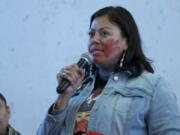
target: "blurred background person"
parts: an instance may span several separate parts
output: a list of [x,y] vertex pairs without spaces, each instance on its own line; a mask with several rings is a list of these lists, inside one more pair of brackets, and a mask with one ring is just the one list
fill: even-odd
[[9,123],[9,119],[11,115],[10,108],[7,104],[5,97],[0,93],[0,135],[20,135],[20,133],[19,133],[11,127]]

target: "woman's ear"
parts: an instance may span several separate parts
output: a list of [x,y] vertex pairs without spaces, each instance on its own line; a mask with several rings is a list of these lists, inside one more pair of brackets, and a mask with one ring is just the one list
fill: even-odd
[[124,46],[124,50],[125,52],[128,48],[128,43],[126,38],[125,37],[123,41]]

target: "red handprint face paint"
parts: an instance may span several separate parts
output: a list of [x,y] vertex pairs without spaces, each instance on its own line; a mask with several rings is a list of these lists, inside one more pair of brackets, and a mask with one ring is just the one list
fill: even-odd
[[105,17],[99,17],[95,19],[92,23],[90,30],[90,37],[88,47],[88,51],[92,54],[94,63],[100,66],[107,66],[115,63],[118,62],[122,52],[127,49],[127,45],[125,41],[125,38],[122,37],[121,32],[121,31],[118,26],[109,22],[108,18],[104,16]]
[[107,40],[106,44],[105,42],[104,44],[104,51],[106,56],[110,56],[114,54],[115,53],[120,51],[120,46],[118,46],[119,41],[118,40],[111,39]]

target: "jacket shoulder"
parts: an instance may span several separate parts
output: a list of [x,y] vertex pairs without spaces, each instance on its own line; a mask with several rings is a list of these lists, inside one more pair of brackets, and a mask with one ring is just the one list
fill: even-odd
[[147,94],[151,96],[153,95],[154,91],[160,80],[162,80],[162,77],[160,75],[151,73],[146,71],[144,71],[141,75],[135,78],[129,80],[128,84],[127,82],[127,87],[132,88],[138,89],[142,91],[142,92]]

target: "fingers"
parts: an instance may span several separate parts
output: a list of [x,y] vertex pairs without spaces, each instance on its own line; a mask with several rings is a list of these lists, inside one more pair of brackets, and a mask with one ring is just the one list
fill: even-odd
[[77,81],[83,77],[84,70],[79,68],[76,64],[75,64],[71,66],[67,66],[66,69],[67,70],[66,73],[66,79],[68,80],[73,84],[77,82]]
[[75,83],[80,79],[80,80],[84,78],[85,72],[84,70],[79,68],[77,65],[78,64],[74,64],[70,66],[66,66],[66,67],[61,69],[61,70],[57,75],[58,82],[59,82],[63,79],[65,78],[65,79],[69,80],[72,84]]
[[73,66],[67,66],[66,70],[69,71],[65,73],[67,73],[67,76],[66,76],[69,81],[73,82],[77,79],[80,78],[79,69],[76,65],[71,65]]

